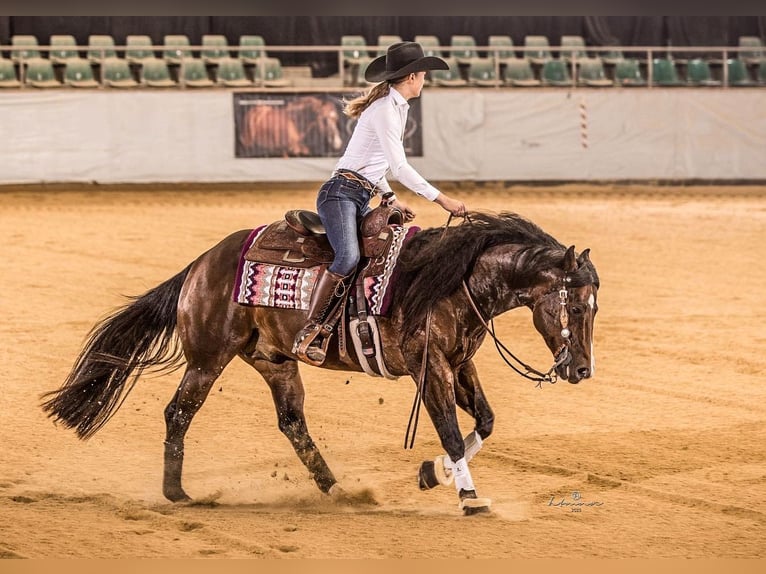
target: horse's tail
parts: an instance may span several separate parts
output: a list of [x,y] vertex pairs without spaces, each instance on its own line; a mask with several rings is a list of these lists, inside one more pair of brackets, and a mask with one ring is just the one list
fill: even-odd
[[74,428],[79,438],[87,439],[97,432],[117,411],[143,371],[151,367],[154,371],[165,372],[179,367],[183,358],[183,352],[175,335],[177,320],[177,307],[180,293],[190,266],[175,276],[128,303],[95,325],[89,334],[87,341],[65,382],[59,389],[44,394],[42,407],[55,422],[61,421],[67,428]]

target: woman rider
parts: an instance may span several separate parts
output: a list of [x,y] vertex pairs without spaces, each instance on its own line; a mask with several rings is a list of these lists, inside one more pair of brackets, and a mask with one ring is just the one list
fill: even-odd
[[343,280],[355,270],[360,259],[358,227],[362,217],[370,211],[369,202],[374,195],[380,194],[391,206],[400,209],[409,222],[416,214],[394,195],[385,177],[387,170],[406,187],[428,200],[432,200],[454,216],[464,216],[466,211],[464,203],[448,196],[429,183],[406,161],[403,139],[409,107],[408,100],[420,96],[427,70],[448,69],[447,63],[439,57],[425,56],[421,46],[414,42],[402,42],[391,45],[385,54],[373,60],[364,74],[367,82],[379,82],[366,93],[345,103],[344,114],[358,120],[343,156],[339,160],[331,177],[318,191],[317,210],[335,255],[333,261],[319,277],[312,293],[306,326],[296,335],[293,351],[303,360],[317,366],[323,363],[326,355],[320,346],[311,344],[320,328]]

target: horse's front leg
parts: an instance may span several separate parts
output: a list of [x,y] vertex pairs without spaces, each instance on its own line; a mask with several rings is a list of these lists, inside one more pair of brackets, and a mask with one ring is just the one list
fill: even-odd
[[[455,397],[457,406],[474,418],[475,422],[475,429],[463,438],[466,462],[470,462],[482,447],[483,441],[487,439],[492,432],[494,421],[494,414],[486,399],[473,361],[468,361],[456,369]],[[449,469],[443,464],[444,458],[441,454],[433,461],[424,461],[421,465],[419,473],[419,485],[422,490],[431,489],[440,484],[447,485],[452,483]]]
[[[443,355],[434,351],[429,356],[424,403],[448,456],[437,460],[441,463],[445,483],[454,482],[460,501],[460,506],[466,515],[489,511],[490,499],[478,498],[468,465],[468,455],[473,456],[474,452],[467,452],[466,442],[461,435],[457,417],[456,404],[456,375],[449,362]],[[475,442],[469,445],[469,450],[475,447]],[[435,467],[439,467],[439,462],[435,462]],[[477,445],[481,446],[481,438]]]

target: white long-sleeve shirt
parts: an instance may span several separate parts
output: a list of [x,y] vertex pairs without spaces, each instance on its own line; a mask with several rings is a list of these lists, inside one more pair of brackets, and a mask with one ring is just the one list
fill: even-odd
[[389,191],[390,187],[384,176],[389,169],[394,177],[412,191],[432,202],[439,194],[439,190],[427,182],[407,161],[404,150],[403,139],[409,108],[408,101],[392,86],[387,96],[381,97],[364,110],[360,116],[344,153],[336,165],[336,169],[350,169],[362,175],[380,188],[383,192]]

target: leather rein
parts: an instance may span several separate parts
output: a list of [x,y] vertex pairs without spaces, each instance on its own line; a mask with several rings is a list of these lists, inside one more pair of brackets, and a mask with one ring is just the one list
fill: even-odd
[[[512,353],[498,338],[495,333],[493,319],[491,318],[488,325],[468,288],[467,283],[463,279],[462,284],[463,290],[473,310],[486,332],[490,335],[501,358],[517,373],[527,379],[537,383],[536,388],[542,388],[543,383],[555,384],[559,378],[555,369],[569,359],[569,338],[567,302],[568,292],[565,286],[559,289],[561,334],[565,341],[554,357],[554,362],[548,371],[544,373],[526,364]],[[404,449],[413,449],[419,417],[419,413],[425,392],[428,348],[430,336],[432,309],[428,310],[424,334],[424,346],[417,388],[405,436]],[[453,217],[451,213],[441,233],[440,240],[444,235]],[[571,281],[570,277],[566,276],[563,283]],[[471,222],[470,217],[466,214],[466,219]]]

